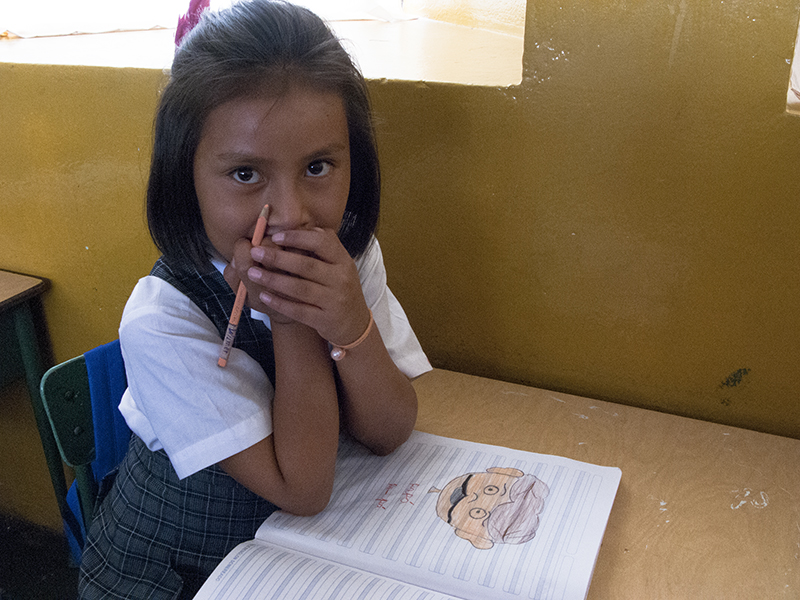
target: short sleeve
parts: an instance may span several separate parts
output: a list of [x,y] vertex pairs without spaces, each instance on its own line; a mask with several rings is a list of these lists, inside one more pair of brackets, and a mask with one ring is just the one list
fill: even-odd
[[400,371],[410,378],[415,378],[432,369],[430,364],[414,332],[402,307],[387,285],[387,277],[380,246],[377,239],[373,238],[365,253],[360,256],[356,263],[364,296],[368,306],[372,310],[375,321],[388,352]]
[[234,348],[235,357],[224,370],[216,365],[220,344],[219,334],[210,319],[192,302],[171,285],[156,277],[144,277],[137,285],[124,311],[120,327],[120,340],[129,386],[119,407],[129,426],[152,450],[165,449],[179,477],[183,478],[245,449],[272,434],[271,403],[274,392],[270,381],[259,364],[243,351]]

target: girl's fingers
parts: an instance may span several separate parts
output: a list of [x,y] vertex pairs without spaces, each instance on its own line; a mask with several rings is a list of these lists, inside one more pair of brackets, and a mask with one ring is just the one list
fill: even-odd
[[240,281],[244,281],[247,286],[248,282],[246,274],[248,269],[253,263],[250,253],[251,245],[246,239],[242,238],[235,243],[234,249],[234,253],[229,264],[224,268],[223,276],[232,289],[236,291]]
[[325,282],[327,263],[311,255],[303,254],[293,249],[267,248],[260,246],[252,249],[250,255],[252,260],[271,271],[285,273],[311,281]]
[[362,332],[356,330],[363,325],[362,318],[367,312],[355,264],[332,230],[315,229],[283,232],[272,236],[270,243],[251,249],[249,258],[256,263],[244,274],[259,290],[259,301],[274,311],[312,327],[325,339],[336,340],[356,339]]
[[272,236],[271,240],[251,250],[251,258],[267,269],[286,273],[310,281],[330,286],[337,286],[337,277],[357,275],[351,258],[333,231],[318,228],[311,230],[296,230],[281,232]]
[[299,303],[268,292],[261,292],[259,295],[259,300],[272,311],[280,314],[287,318],[297,322],[302,323],[311,327],[317,330],[316,324],[319,320],[321,310],[315,306],[303,303]]
[[262,287],[267,294],[274,295],[279,295],[287,299],[298,301],[313,305],[319,305],[318,296],[323,292],[324,288],[321,284],[278,271],[262,269],[257,267],[251,267],[247,274],[249,281]]
[[[250,254],[252,247],[250,240],[243,238],[235,243],[233,255],[230,262],[224,269],[223,276],[232,290],[237,291],[240,283],[244,283],[247,289],[246,306],[268,314],[272,320],[285,322],[286,319],[275,313],[259,299],[259,294],[264,289],[252,281],[248,275],[249,270],[253,268],[255,264]],[[265,243],[270,243],[265,239]]]
[[334,231],[329,229],[315,228],[310,230],[289,230],[277,233],[271,237],[273,243],[286,249],[295,249],[310,253],[322,260],[329,263],[336,263],[348,260],[349,256]]

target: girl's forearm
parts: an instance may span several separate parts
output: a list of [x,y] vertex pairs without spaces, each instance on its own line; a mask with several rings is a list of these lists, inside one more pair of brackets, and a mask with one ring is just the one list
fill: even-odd
[[301,486],[305,483],[316,495],[320,491],[326,505],[332,488],[339,429],[339,420],[336,387],[327,351],[327,344],[311,328],[295,323],[273,325],[273,336],[276,365],[276,387],[273,402],[273,436],[277,465],[285,480]]
[[389,454],[408,439],[415,425],[417,413],[417,399],[415,391],[408,378],[399,371],[389,355],[377,329],[375,327],[367,339],[357,347],[347,351],[345,358],[336,363],[339,377],[340,401],[344,428],[354,437],[375,453],[381,455]]
[[312,330],[301,325],[273,322],[273,337],[276,360],[276,388],[273,400],[273,434],[249,448],[220,462],[220,466],[242,485],[290,513],[301,515],[311,515],[320,512],[328,503],[332,491],[339,432],[339,413],[335,383],[325,342]]

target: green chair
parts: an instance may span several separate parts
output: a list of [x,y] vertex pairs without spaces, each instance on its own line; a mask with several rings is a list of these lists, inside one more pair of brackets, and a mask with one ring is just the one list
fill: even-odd
[[87,531],[92,520],[100,483],[105,476],[113,470],[126,453],[130,433],[117,408],[122,394],[127,386],[119,344],[117,340],[50,368],[42,378],[40,388],[42,401],[63,461],[75,471],[75,481],[65,497],[57,497],[58,503],[73,556],[79,561]]

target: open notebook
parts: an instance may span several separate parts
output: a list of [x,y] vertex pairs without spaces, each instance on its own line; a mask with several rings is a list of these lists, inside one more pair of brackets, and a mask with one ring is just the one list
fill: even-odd
[[621,474],[620,469],[415,432],[404,445],[388,457],[376,457],[354,442],[344,439],[340,447],[332,500],[324,512],[312,517],[299,517],[280,512],[272,514],[259,529],[255,539],[239,545],[222,561],[194,600],[301,600],[412,600],[454,598],[463,600],[536,598],[585,599]]

